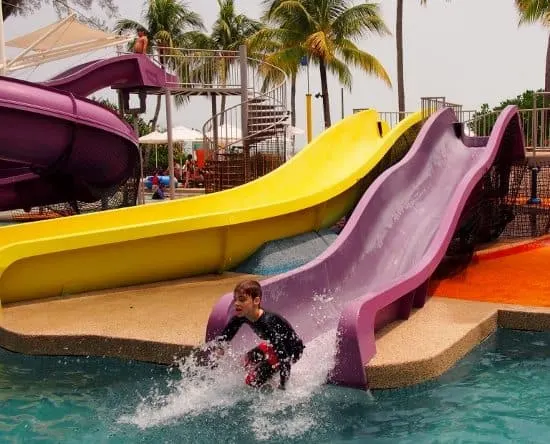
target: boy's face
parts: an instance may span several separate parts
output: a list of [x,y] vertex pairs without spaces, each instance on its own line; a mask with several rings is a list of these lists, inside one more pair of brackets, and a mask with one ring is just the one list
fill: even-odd
[[242,294],[234,294],[234,304],[236,315],[239,317],[252,317],[256,314],[260,304],[260,299],[261,298],[257,297],[253,299],[250,295],[241,293]]

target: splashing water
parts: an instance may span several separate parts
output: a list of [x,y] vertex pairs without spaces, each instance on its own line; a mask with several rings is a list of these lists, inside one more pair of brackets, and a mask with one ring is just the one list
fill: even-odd
[[276,389],[269,393],[252,389],[244,385],[244,369],[241,363],[242,359],[229,351],[222,357],[217,359],[215,368],[199,366],[191,359],[178,364],[182,376],[181,380],[170,382],[168,395],[154,391],[140,403],[133,414],[121,416],[119,423],[133,424],[143,429],[169,424],[184,418],[196,418],[202,416],[222,416],[224,421],[232,421],[248,427],[257,440],[263,441],[274,438],[290,438],[298,436],[322,423],[326,413],[320,414],[309,404],[312,397],[319,392],[325,383],[328,372],[333,368],[336,338],[336,331],[332,330],[308,343],[301,359],[292,366],[292,373],[286,390],[282,391]]

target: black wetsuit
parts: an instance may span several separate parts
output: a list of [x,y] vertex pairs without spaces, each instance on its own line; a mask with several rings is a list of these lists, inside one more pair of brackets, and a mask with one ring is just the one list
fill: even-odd
[[[246,317],[242,317],[234,316],[229,322],[217,340],[222,341],[230,341],[236,334],[243,324],[248,324],[257,335],[262,339],[267,341],[272,346],[276,353],[279,361],[280,382],[283,389],[290,375],[291,362],[296,362],[301,356],[305,346],[292,327],[285,319],[278,315],[270,312],[264,311],[258,320],[254,322],[249,321]],[[259,363],[258,369],[259,377],[257,381],[257,385],[261,385],[274,374],[276,370],[274,369],[263,360],[261,351],[256,347],[248,352],[247,356],[250,361]]]

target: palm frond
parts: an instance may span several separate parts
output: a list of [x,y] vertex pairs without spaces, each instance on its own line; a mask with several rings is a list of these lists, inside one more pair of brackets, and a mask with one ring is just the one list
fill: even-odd
[[391,33],[380,14],[380,9],[377,4],[369,3],[364,3],[345,10],[335,18],[332,24],[332,28],[337,38],[345,37],[351,39],[362,37],[370,33],[383,36],[392,34]]
[[345,62],[348,64],[354,65],[362,70],[366,73],[374,76],[382,80],[390,87],[392,86],[390,78],[384,67],[373,55],[361,50],[352,42],[348,40],[343,40],[338,47],[338,51],[342,56]]
[[304,44],[305,47],[308,53],[317,58],[325,60],[328,64],[334,56],[334,42],[329,38],[325,32],[322,31],[318,31],[308,36]]
[[546,0],[515,0],[516,7],[520,16],[519,25],[531,23],[540,22],[545,26],[550,26],[550,1]]
[[350,70],[348,66],[343,62],[334,57],[327,65],[327,69],[333,74],[338,77],[340,83],[346,87],[351,90],[352,82],[352,75]]

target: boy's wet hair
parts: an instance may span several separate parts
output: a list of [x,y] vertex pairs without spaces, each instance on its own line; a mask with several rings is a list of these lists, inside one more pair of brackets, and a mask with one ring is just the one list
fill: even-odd
[[261,286],[258,281],[252,280],[246,280],[241,282],[235,287],[234,292],[234,296],[243,295],[247,295],[254,299],[258,296],[261,300],[262,294]]

